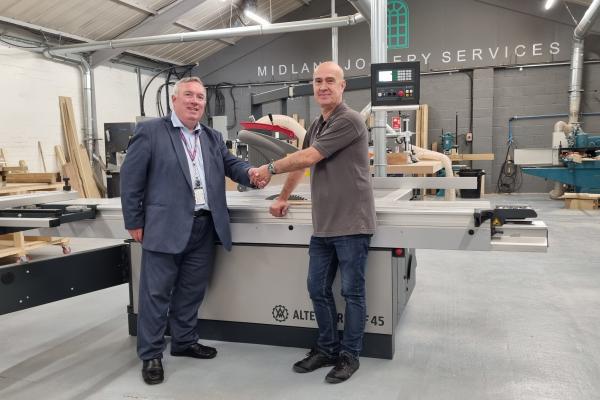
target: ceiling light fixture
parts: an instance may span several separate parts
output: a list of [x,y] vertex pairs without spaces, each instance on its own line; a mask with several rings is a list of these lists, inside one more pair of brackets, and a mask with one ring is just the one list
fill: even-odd
[[555,2],[555,0],[546,0],[544,8],[546,10],[548,10],[554,6]]
[[258,15],[252,11],[247,8],[244,11],[244,15],[250,19],[260,24],[261,25],[270,25],[270,22],[268,21],[264,18]]

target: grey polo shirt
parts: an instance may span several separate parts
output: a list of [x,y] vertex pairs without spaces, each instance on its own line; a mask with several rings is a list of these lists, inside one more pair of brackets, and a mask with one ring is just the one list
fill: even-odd
[[304,139],[303,148],[313,146],[325,158],[311,167],[311,193],[314,236],[327,237],[360,234],[374,234],[376,225],[376,219],[371,176],[369,168],[368,145],[368,131],[359,113],[349,108],[345,103],[340,103],[326,121],[321,116],[311,124]]

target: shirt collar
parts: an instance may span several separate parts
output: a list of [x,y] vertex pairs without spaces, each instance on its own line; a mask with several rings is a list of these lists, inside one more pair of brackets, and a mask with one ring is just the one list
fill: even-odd
[[199,134],[201,131],[201,124],[198,122],[194,130],[190,131],[180,120],[177,116],[175,112],[171,112],[171,121],[174,127],[182,129],[183,132],[188,134],[192,134],[197,131],[198,131]]
[[326,121],[321,114],[320,118],[320,121],[325,122],[329,121],[330,119],[347,108],[347,105],[342,101],[341,103],[337,105],[327,119]]

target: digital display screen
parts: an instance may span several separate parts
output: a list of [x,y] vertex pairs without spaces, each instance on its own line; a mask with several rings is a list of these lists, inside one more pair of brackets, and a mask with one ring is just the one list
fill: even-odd
[[378,72],[378,81],[381,82],[392,82],[393,80],[392,75],[392,71],[390,70],[382,70]]
[[378,71],[378,82],[403,82],[412,80],[412,71],[409,69],[405,69],[401,70],[382,70]]

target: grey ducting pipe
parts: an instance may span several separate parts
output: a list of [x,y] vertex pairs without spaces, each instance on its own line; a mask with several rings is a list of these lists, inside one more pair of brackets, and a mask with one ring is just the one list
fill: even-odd
[[[294,132],[295,135],[298,139],[298,148],[301,149],[303,144],[306,132],[306,129],[300,125],[297,121],[290,117],[286,115],[277,114],[272,115],[273,120],[272,123],[283,127],[289,129]],[[264,116],[255,121],[258,123],[271,124],[271,120],[268,116]]]
[[600,0],[593,0],[574,31],[573,39],[571,63],[571,74],[569,92],[569,123],[575,130],[579,125],[579,116],[581,103],[584,60],[584,39],[598,15],[600,11]]
[[[370,25],[371,19],[371,0],[348,0],[352,5],[367,21]],[[374,0],[377,1],[379,0]]]
[[43,50],[50,55],[59,55],[71,53],[87,52],[111,48],[125,48],[151,45],[221,39],[235,37],[257,36],[261,35],[313,30],[324,29],[354,25],[362,22],[366,19],[359,13],[353,15],[336,17],[279,23],[268,25],[258,25],[202,31],[142,37],[118,39],[82,44],[67,45],[56,48]]

